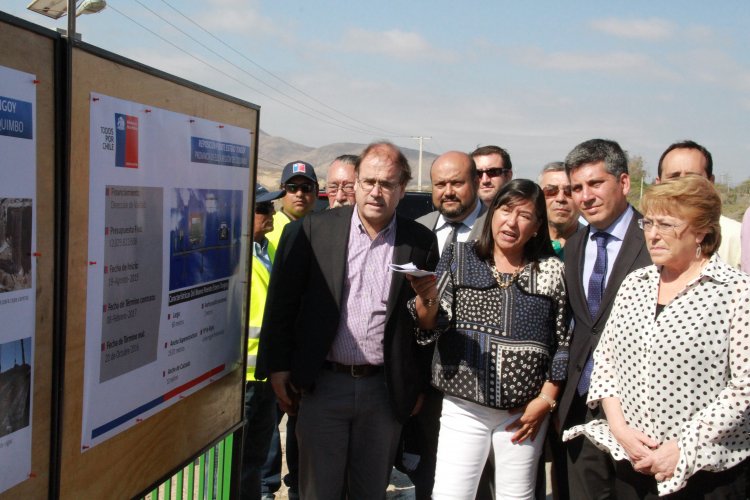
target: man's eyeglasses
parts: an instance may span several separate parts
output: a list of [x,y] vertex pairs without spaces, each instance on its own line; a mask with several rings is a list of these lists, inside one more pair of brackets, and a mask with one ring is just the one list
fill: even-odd
[[291,194],[295,193],[300,189],[304,194],[308,194],[313,192],[315,188],[315,184],[305,183],[287,183],[282,185],[282,187],[287,193]]
[[676,235],[676,229],[686,224],[684,223],[674,224],[657,222],[646,218],[642,218],[637,221],[639,227],[645,232],[649,231],[654,227],[658,233],[663,235],[666,234],[672,234]]
[[326,190],[329,195],[336,195],[340,189],[342,191],[346,194],[352,194],[354,191],[355,183],[346,183],[341,185],[335,184],[330,184],[326,186]]
[[357,179],[360,185],[365,193],[368,193],[373,190],[375,186],[379,186],[380,190],[384,192],[390,193],[396,190],[401,184],[397,183],[384,181],[369,179]]
[[255,206],[255,213],[261,215],[267,215],[271,213],[275,210],[272,202],[265,202],[263,203],[257,203]]
[[493,178],[504,175],[510,171],[510,169],[499,167],[488,168],[490,169],[481,170],[477,169],[477,174],[480,179],[485,173],[488,177]]
[[566,197],[570,198],[572,195],[572,190],[570,185],[564,186],[552,185],[547,185],[542,188],[545,197],[550,198],[557,196],[561,189]]

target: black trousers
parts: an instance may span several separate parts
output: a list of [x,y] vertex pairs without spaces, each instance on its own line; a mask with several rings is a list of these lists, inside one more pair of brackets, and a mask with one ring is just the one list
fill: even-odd
[[[602,500],[615,498],[615,473],[614,462],[608,454],[598,449],[591,441],[584,437],[579,437],[565,443],[567,462],[569,497],[578,500]],[[586,404],[586,395],[582,396],[576,394],[573,400],[570,411],[563,428],[566,429],[570,427],[604,417],[600,407],[591,411]]]
[[700,471],[689,478],[685,487],[672,494],[658,498],[656,481],[654,477],[636,472],[628,460],[616,462],[616,476],[615,487],[618,500],[638,500],[643,499],[654,500],[658,499],[677,500],[744,500],[750,497],[750,489],[748,483],[750,476],[750,461],[747,459],[738,465],[727,470],[719,472]]

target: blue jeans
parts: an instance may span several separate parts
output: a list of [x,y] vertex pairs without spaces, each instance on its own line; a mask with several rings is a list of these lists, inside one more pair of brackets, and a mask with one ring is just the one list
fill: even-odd
[[261,470],[267,456],[276,422],[275,416],[276,398],[269,382],[252,381],[246,382],[245,403],[245,425],[243,433],[242,460],[240,483],[242,500],[259,500],[261,496]]

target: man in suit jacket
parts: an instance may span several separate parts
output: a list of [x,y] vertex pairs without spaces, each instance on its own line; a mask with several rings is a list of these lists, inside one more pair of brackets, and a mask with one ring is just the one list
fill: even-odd
[[432,201],[437,210],[420,217],[417,221],[435,233],[437,237],[440,253],[452,242],[478,239],[485,218],[486,206],[478,199],[479,178],[474,160],[468,154],[456,151],[451,151],[439,156],[433,161],[430,172],[432,188]]
[[[567,382],[559,405],[559,420],[563,429],[603,416],[600,409],[590,410],[586,404],[592,364],[591,355],[606,324],[614,298],[624,277],[630,272],[650,264],[650,257],[646,249],[644,236],[636,221],[642,216],[631,207],[626,198],[630,188],[626,154],[615,141],[593,139],[578,145],[566,156],[565,165],[570,181],[573,200],[590,225],[571,236],[565,247],[565,274],[569,303],[573,318],[573,326]],[[586,439],[577,439],[566,443],[570,497],[578,499],[610,498],[614,497],[614,469],[609,457]]]
[[353,499],[383,499],[403,422],[418,408],[418,399],[428,385],[430,353],[417,346],[413,332],[414,322],[405,304],[415,294],[403,274],[389,271],[389,263],[413,263],[421,269],[434,269],[439,258],[434,235],[423,226],[394,214],[411,174],[407,160],[394,145],[376,142],[364,150],[356,165],[355,206],[321,212],[289,224],[283,233],[273,270],[261,336],[258,369],[260,376],[268,374],[282,409],[294,413],[299,406],[297,433],[299,444],[301,497],[307,499],[337,499],[344,493]]

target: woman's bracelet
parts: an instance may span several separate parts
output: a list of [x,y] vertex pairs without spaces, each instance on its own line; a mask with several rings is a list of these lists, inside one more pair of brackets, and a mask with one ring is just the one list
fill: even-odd
[[550,413],[554,412],[557,406],[557,403],[554,398],[551,397],[543,393],[541,393],[537,396],[549,404],[550,408]]
[[438,304],[438,297],[434,297],[426,299],[422,298],[421,298],[423,305],[427,308],[433,307],[434,306]]

